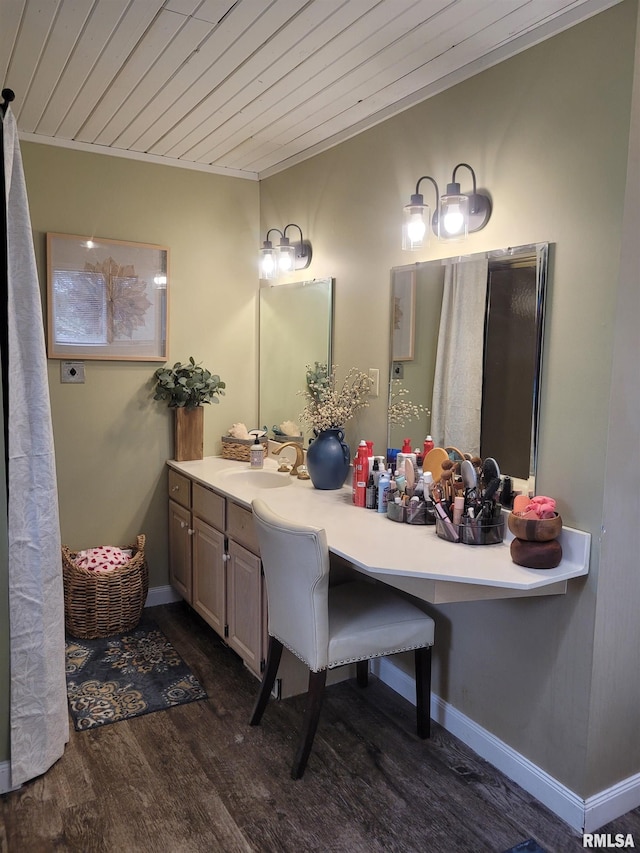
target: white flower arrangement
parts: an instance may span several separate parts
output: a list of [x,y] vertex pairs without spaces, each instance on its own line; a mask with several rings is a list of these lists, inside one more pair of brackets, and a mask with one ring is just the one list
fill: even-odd
[[388,420],[390,424],[404,427],[407,422],[420,416],[421,413],[426,413],[428,417],[431,413],[429,409],[421,404],[415,404],[403,398],[409,393],[408,389],[403,387],[400,379],[393,379],[391,386],[390,402],[388,410]]
[[307,389],[298,392],[307,402],[299,418],[317,433],[325,430],[342,428],[355,414],[358,410],[369,406],[368,398],[371,388],[371,380],[368,375],[354,368],[349,370],[339,387],[336,376],[336,366],[333,365],[330,374],[327,364],[316,362],[314,366],[307,365],[306,370]]

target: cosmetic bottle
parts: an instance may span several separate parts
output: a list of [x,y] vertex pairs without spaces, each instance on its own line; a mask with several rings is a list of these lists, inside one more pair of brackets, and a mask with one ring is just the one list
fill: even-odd
[[387,513],[387,504],[390,481],[389,476],[386,471],[381,473],[378,485],[378,513]]
[[395,463],[394,470],[404,471],[404,460],[411,458],[415,467],[417,467],[415,454],[412,449],[410,437],[403,440],[403,445],[401,451],[397,454]]
[[464,507],[464,496],[457,496],[454,498],[453,517],[453,523],[457,526],[461,524]]
[[436,517],[435,506],[432,493],[433,483],[433,474],[429,471],[425,471],[423,475],[424,497],[425,504],[426,522],[428,524],[436,524]]
[[366,491],[366,501],[365,505],[367,509],[377,509],[377,489],[374,480],[373,471],[369,476]]
[[368,449],[368,468],[369,474],[373,469],[373,463],[375,458],[374,453],[374,445],[373,441],[366,440],[366,444]]
[[424,441],[423,446],[423,458],[426,458],[427,454],[434,448],[434,442],[431,435],[427,435]]
[[366,492],[368,476],[369,458],[368,448],[366,443],[363,439],[360,443],[354,465],[354,502],[356,506],[362,507],[366,507]]

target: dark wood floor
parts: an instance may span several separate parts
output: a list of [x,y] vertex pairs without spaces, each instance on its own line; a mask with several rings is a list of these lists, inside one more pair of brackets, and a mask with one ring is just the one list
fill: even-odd
[[[295,783],[288,777],[302,709],[300,698],[270,703],[260,727],[250,728],[247,724],[258,685],[239,660],[188,607],[181,604],[153,608],[152,614],[206,688],[210,699],[80,733],[73,732],[65,754],[48,773],[0,799],[0,853],[46,853],[63,850],[81,853],[234,853],[246,850],[261,853],[412,853],[475,853],[483,850],[498,853],[532,837],[549,853],[567,853],[583,849],[581,837],[531,797],[437,725],[433,726],[432,739],[423,743],[414,733],[414,708],[373,677],[365,691],[350,682],[328,687],[323,714],[304,779]],[[636,846],[640,846],[640,814],[632,813],[600,831],[634,833]]]

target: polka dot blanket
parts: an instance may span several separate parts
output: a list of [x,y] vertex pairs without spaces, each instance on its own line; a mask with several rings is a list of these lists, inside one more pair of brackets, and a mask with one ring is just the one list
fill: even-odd
[[129,549],[121,549],[117,547],[107,546],[99,546],[77,552],[74,562],[79,566],[92,571],[101,572],[113,571],[117,567],[125,564],[132,558],[132,551]]

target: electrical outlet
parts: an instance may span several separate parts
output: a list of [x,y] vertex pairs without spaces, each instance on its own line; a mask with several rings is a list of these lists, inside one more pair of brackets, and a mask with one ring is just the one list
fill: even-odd
[[85,366],[83,361],[61,361],[61,383],[70,383],[81,384],[85,382]]
[[371,381],[371,387],[369,392],[369,396],[375,398],[379,397],[379,369],[373,368],[368,369],[368,374]]

